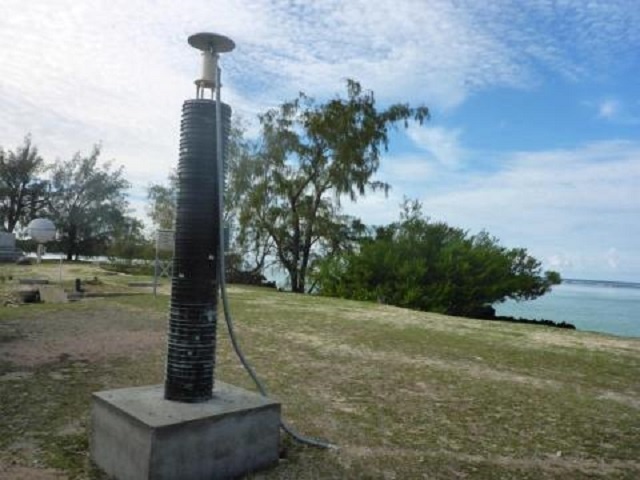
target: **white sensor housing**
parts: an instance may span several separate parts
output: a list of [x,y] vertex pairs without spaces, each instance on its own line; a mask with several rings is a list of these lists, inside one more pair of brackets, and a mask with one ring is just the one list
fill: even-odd
[[202,64],[201,77],[194,82],[197,88],[196,92],[197,98],[203,98],[205,89],[211,89],[211,99],[214,95],[214,90],[220,87],[218,84],[219,74],[218,63],[219,53],[224,53],[232,51],[235,47],[235,43],[232,40],[225,36],[213,33],[202,32],[192,35],[188,39],[188,43],[193,47],[202,51]]

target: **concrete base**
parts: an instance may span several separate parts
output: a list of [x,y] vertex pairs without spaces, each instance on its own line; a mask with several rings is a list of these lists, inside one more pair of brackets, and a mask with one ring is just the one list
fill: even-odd
[[67,303],[68,299],[67,295],[63,288],[56,286],[40,286],[39,289],[40,296],[40,300],[45,303]]
[[213,400],[192,405],[163,399],[164,387],[160,385],[121,389],[94,393],[92,405],[91,456],[95,463],[109,475],[118,480],[168,479],[195,480],[236,478],[277,464],[279,455],[280,404],[264,397],[217,381]]

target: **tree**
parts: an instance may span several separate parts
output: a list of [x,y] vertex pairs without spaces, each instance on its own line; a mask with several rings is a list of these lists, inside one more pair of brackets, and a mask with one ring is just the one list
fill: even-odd
[[242,203],[245,199],[248,190],[252,188],[252,180],[256,172],[257,145],[253,142],[245,140],[243,127],[237,120],[231,131],[228,153],[227,170],[228,174],[224,198],[225,208],[225,224],[230,230],[231,255],[227,255],[230,278],[248,278],[262,279],[267,260],[273,249],[273,243],[272,239],[250,228],[245,228],[238,232],[238,222]]
[[129,186],[129,182],[123,177],[123,167],[113,170],[110,162],[98,166],[100,147],[96,145],[91,154],[83,157],[79,152],[70,160],[56,162],[52,169],[51,185],[52,189],[47,208],[49,214],[62,235],[60,241],[62,250],[66,252],[68,261],[81,255],[92,255],[104,253],[111,237],[120,225],[125,221],[128,205],[124,192]]
[[441,222],[434,223],[422,215],[420,203],[405,201],[400,221],[379,229],[360,242],[358,251],[327,259],[321,264],[317,277],[321,294],[362,300],[381,301],[388,304],[426,311],[433,311],[462,316],[479,316],[492,304],[509,299],[519,300],[536,298],[548,292],[553,285],[560,283],[560,276],[555,272],[542,272],[541,262],[530,256],[524,248],[507,249],[499,244],[497,239],[484,232],[474,235]]
[[144,225],[139,219],[131,217],[124,217],[122,222],[118,223],[113,230],[108,246],[107,253],[112,263],[120,263],[128,266],[132,265],[134,260],[147,259],[152,259],[154,252],[154,248],[153,243],[146,238],[144,234]]
[[371,190],[388,190],[389,185],[371,179],[379,167],[381,151],[387,148],[390,129],[400,121],[406,126],[411,119],[422,123],[429,115],[427,107],[413,108],[406,104],[394,104],[383,110],[377,109],[373,92],[363,90],[358,82],[348,80],[346,98],[337,97],[319,105],[303,94],[260,117],[262,136],[260,149],[242,181],[244,186],[239,201],[239,240],[244,243],[261,243],[273,246],[273,254],[288,274],[292,291],[304,293],[307,289],[307,276],[321,256],[341,250],[358,231],[352,219],[341,214],[340,197],[347,196],[353,200]]
[[178,185],[178,178],[176,172],[172,171],[168,178],[168,184],[151,184],[147,190],[147,197],[149,201],[147,212],[153,223],[159,229],[174,229],[176,210],[176,200]]
[[39,177],[46,169],[43,159],[38,153],[38,149],[32,144],[30,136],[26,136],[22,146],[13,151],[4,152],[0,148],[0,216],[1,226],[8,232],[13,232],[18,224],[26,225],[32,219],[37,216],[38,212],[44,207],[48,183]]

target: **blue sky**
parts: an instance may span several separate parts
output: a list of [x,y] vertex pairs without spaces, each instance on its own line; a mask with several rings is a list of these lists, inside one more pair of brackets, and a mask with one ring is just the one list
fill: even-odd
[[382,106],[402,100],[431,107],[432,120],[425,126],[397,132],[377,174],[393,186],[389,196],[371,195],[344,207],[370,224],[394,221],[403,195],[422,200],[427,215],[476,232],[484,228],[510,247],[521,246],[567,277],[640,281],[640,0],[559,0],[337,1],[187,0],[31,1],[0,0],[0,146],[13,149],[29,131],[46,159],[68,158],[78,150],[89,152],[93,144],[102,141],[104,158],[123,164],[132,183],[131,203],[143,216],[145,188],[151,182],[164,180],[177,159],[180,107],[183,100],[194,96],[193,80],[199,71],[199,54],[185,43],[189,33],[215,31],[233,37],[238,48],[223,58],[224,98],[250,125],[249,133],[256,133],[255,115],[303,91],[321,101],[342,91],[345,78],[354,78],[373,91]]

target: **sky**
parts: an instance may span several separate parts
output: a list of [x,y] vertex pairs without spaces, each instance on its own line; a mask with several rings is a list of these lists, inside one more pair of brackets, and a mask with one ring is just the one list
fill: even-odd
[[203,30],[229,35],[236,43],[236,50],[223,56],[223,98],[248,125],[248,136],[257,134],[256,114],[296,96],[300,90],[322,102],[344,92],[345,79],[352,78],[374,92],[381,108],[397,102],[429,106],[432,118],[425,124],[395,131],[376,176],[392,185],[389,195],[371,194],[343,207],[369,224],[384,224],[396,220],[403,197],[419,199],[427,216],[476,233],[485,229],[508,247],[525,247],[547,267],[569,278],[640,281],[640,0],[382,0],[372,1],[186,0],[0,0],[0,145],[8,150],[17,147],[28,132],[46,160],[68,159],[77,151],[89,153],[94,143],[102,144],[102,157],[126,168],[132,207],[144,218],[146,189],[151,182],[163,182],[177,161],[181,103],[195,96],[194,81],[200,71],[200,54],[186,43],[189,35]]

